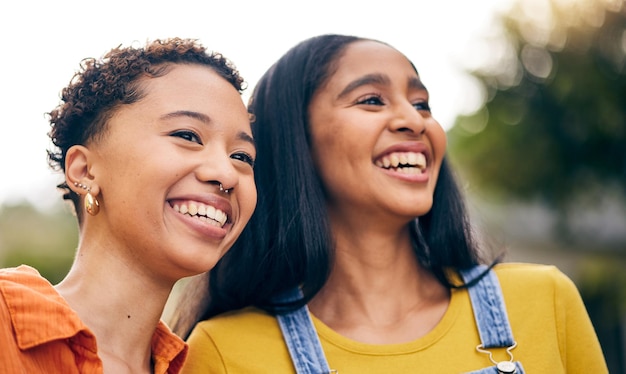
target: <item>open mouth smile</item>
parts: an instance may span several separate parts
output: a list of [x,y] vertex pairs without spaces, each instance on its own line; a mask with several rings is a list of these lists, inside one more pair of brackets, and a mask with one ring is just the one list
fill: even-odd
[[188,201],[184,202],[177,202],[172,205],[174,211],[213,225],[221,228],[224,226],[228,218],[225,212],[214,207],[203,203],[192,201]]
[[379,167],[389,170],[393,170],[405,174],[422,174],[425,172],[427,165],[426,157],[424,153],[418,152],[395,152],[386,155],[376,160],[375,164]]

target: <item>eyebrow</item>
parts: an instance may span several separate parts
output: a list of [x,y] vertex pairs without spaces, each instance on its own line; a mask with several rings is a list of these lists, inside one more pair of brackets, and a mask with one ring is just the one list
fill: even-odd
[[[371,84],[378,85],[390,85],[391,81],[387,75],[381,74],[368,74],[351,82],[339,93],[338,98],[342,98],[359,87]],[[410,77],[408,80],[408,87],[414,89],[419,90],[428,91],[425,86],[418,77]]]
[[241,131],[237,134],[237,139],[245,141],[253,145],[255,148],[256,150],[256,143],[253,137],[248,134],[248,133]]
[[165,114],[166,115],[161,116],[161,119],[168,120],[166,119],[181,117],[188,117],[202,122],[207,124],[211,122],[211,121],[210,117],[202,113],[197,112],[193,111],[182,110],[178,111],[177,111]]
[[[188,117],[202,122],[208,125],[211,123],[211,118],[205,114],[193,111],[183,110],[182,110],[164,114],[161,118],[165,120],[172,118],[184,117]],[[237,135],[237,139],[245,141],[251,144],[256,148],[256,144],[252,136],[247,133],[241,130]]]
[[428,92],[428,90],[421,80],[420,81],[419,77],[410,77],[409,80],[408,84],[410,88],[418,90],[422,90]]

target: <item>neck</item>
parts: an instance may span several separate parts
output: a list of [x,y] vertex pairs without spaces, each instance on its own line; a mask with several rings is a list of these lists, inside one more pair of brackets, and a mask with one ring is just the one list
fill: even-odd
[[374,343],[393,343],[409,341],[424,335],[434,327],[444,314],[449,300],[449,291],[440,284],[430,272],[420,266],[412,247],[408,228],[393,235],[383,235],[367,230],[362,231],[355,235],[336,235],[336,254],[335,263],[328,281],[323,288],[309,304],[310,311],[331,328],[343,335],[359,341]]
[[139,269],[130,267],[113,256],[93,255],[107,252],[100,249],[96,251],[79,251],[76,259],[70,271],[64,280],[55,287],[85,324],[96,336],[99,353],[106,371],[115,372],[112,368],[121,368],[126,367],[129,372],[150,372],[151,350],[151,340],[170,292],[172,285],[157,282],[145,274],[141,274]]

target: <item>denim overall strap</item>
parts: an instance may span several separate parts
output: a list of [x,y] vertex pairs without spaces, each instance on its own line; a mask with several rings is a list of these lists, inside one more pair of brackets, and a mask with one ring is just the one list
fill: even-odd
[[[277,319],[284,338],[292,359],[297,374],[324,374],[331,373],[327,362],[316,331],[306,304],[304,306],[294,311],[284,314],[277,315]],[[302,294],[299,288],[295,288],[281,297],[282,301],[290,301],[299,298]]]
[[[496,366],[491,367],[479,370],[466,373],[464,374],[502,374],[502,372],[498,370]],[[525,373],[523,369],[523,368],[519,362],[515,362],[516,369],[515,373],[518,374],[523,374]]]
[[[501,290],[497,277],[493,271],[489,271],[478,283],[468,289],[479,334],[484,348],[510,347],[515,344],[509,323]],[[297,310],[276,316],[296,370],[297,374],[322,374],[331,373],[308,310],[306,305]],[[481,265],[461,272],[463,278],[467,283],[487,270],[486,266]],[[297,287],[277,300],[288,301],[295,300],[301,296],[301,292]],[[495,365],[467,374],[497,374],[501,373]],[[519,362],[514,362],[517,374],[524,374],[523,368]]]
[[[493,348],[507,348],[512,347],[516,344],[514,340],[511,328],[509,323],[505,304],[498,278],[493,270],[489,270],[476,284],[468,288],[470,298],[476,323],[482,344],[482,348],[486,349]],[[461,275],[467,284],[487,270],[487,266],[483,265],[479,265],[472,268],[460,271]],[[496,366],[472,372],[469,374],[486,373],[492,373],[496,374],[501,373]],[[519,362],[514,362],[516,369],[515,373],[520,374],[524,373],[523,368]]]

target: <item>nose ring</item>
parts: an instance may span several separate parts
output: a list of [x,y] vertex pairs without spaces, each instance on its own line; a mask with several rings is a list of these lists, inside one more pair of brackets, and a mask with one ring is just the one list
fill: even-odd
[[232,190],[230,189],[225,189],[222,184],[221,182],[219,185],[219,189],[221,193],[222,192],[226,194],[230,194],[228,193]]

